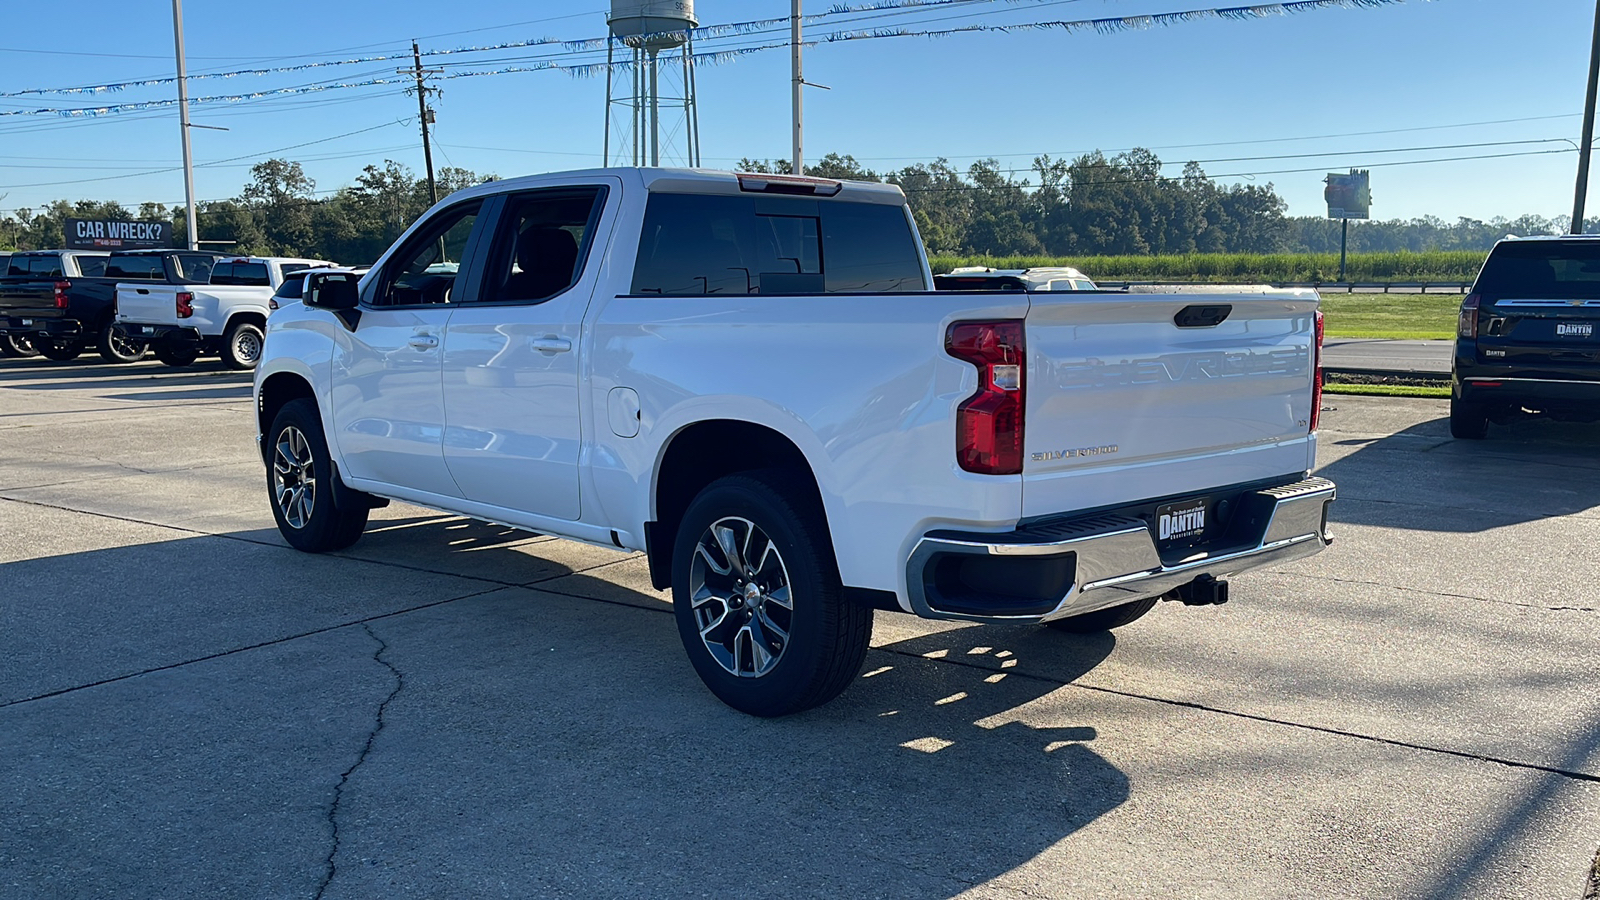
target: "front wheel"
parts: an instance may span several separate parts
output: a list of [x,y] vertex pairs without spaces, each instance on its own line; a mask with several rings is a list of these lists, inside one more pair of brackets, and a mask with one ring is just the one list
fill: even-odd
[[41,355],[50,360],[63,362],[75,360],[82,353],[84,348],[82,344],[76,342],[41,339],[35,345]]
[[1457,439],[1481,440],[1487,437],[1489,426],[1488,416],[1481,406],[1452,397],[1450,407],[1450,428],[1452,436]]
[[123,364],[135,362],[143,358],[148,346],[147,342],[130,338],[118,331],[114,325],[108,324],[101,330],[97,343],[97,349],[100,355],[106,362]]
[[711,484],[692,502],[679,525],[673,553],[673,605],[680,636],[697,674],[716,697],[741,712],[766,717],[785,715],[821,705],[841,693],[856,677],[864,662],[871,634],[872,610],[845,600],[821,509],[778,472],[761,472],[726,477]]
[[228,367],[238,370],[246,370],[255,368],[261,357],[264,344],[264,334],[260,326],[247,322],[239,322],[230,326],[225,334],[221,354],[222,359]]
[[289,545],[306,552],[321,553],[348,548],[362,536],[370,510],[366,503],[349,508],[337,504],[334,486],[335,474],[316,405],[309,398],[289,401],[275,416],[269,435],[272,442],[268,453],[267,483],[274,516],[280,532]]
[[2,335],[0,339],[0,356],[18,358],[29,358],[38,356],[39,352],[30,338],[22,335]]

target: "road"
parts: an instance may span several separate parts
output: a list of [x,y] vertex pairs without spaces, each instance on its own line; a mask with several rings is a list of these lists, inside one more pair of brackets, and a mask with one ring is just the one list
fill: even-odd
[[1390,340],[1329,337],[1325,340],[1324,365],[1330,369],[1438,376],[1448,377],[1451,371],[1454,342],[1447,340]]
[[12,900],[115,897],[383,898],[395,897],[1375,898],[1581,900],[1600,841],[1600,553],[1600,428],[1536,423],[1495,429],[1486,443],[1451,442],[1440,401],[1335,397],[1325,415],[1320,469],[1340,483],[1335,546],[1317,558],[1236,579],[1228,606],[1198,610],[1165,605],[1113,637],[931,622],[879,613],[865,677],[830,706],[779,721],[749,719],[713,701],[687,665],[663,595],[651,589],[639,555],[544,538],[399,505],[379,512],[361,544],[322,558],[290,551],[274,531],[253,441],[247,378],[229,372],[0,360],[0,753],[0,895]]

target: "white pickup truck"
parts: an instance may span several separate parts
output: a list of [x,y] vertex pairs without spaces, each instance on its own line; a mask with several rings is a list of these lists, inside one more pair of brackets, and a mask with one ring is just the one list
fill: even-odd
[[208,285],[117,284],[116,289],[116,328],[129,339],[148,343],[159,360],[171,366],[188,366],[203,353],[217,353],[230,368],[251,369],[259,362],[271,297],[288,276],[306,269],[329,265],[326,261],[292,258],[247,257],[218,259],[210,270]]
[[825,702],[850,684],[865,661],[873,609],[976,622],[1043,624],[1089,632],[1131,623],[1164,598],[1196,606],[1225,602],[1230,575],[1321,551],[1334,484],[1312,475],[1320,394],[1321,319],[1315,292],[1266,289],[1190,297],[1093,292],[936,292],[903,194],[893,185],[669,169],[609,169],[495,181],[453,194],[413,226],[366,275],[311,275],[302,302],[273,314],[254,388],[270,506],[287,542],[311,553],[345,548],[362,536],[369,510],[395,499],[528,530],[645,552],[656,588],[671,589],[680,635],[697,672],[716,697],[752,715],[781,715]]

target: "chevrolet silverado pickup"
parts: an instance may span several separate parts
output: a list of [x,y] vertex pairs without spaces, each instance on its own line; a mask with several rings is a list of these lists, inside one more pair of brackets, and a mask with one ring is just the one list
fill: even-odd
[[254,390],[269,507],[286,542],[306,552],[336,551],[360,539],[370,510],[394,499],[523,529],[645,553],[654,586],[671,590],[677,627],[694,669],[713,694],[740,711],[772,717],[819,705],[844,690],[864,664],[874,609],[971,622],[1051,625],[1072,632],[1128,625],[1165,598],[1196,606],[1225,602],[1231,575],[1320,552],[1335,485],[1312,475],[1321,387],[1319,297],[1307,290],[1136,296],[1109,292],[937,292],[903,195],[895,185],[672,169],[607,169],[497,181],[453,194],[413,225],[367,274],[310,275],[301,302],[272,314]]
[[127,284],[118,286],[116,328],[130,340],[149,342],[160,361],[171,366],[188,366],[203,353],[217,353],[225,364],[234,369],[252,369],[259,360],[270,303],[276,289],[298,272],[328,265],[325,261],[305,259],[248,257],[216,260],[206,286],[178,286]]
[[[13,254],[7,273],[19,272],[19,260],[29,260],[29,272],[0,278],[0,335],[26,338],[44,357],[59,361],[73,360],[92,344],[108,362],[128,363],[143,358],[147,342],[118,333],[115,327],[117,282],[132,282],[179,285],[204,284],[208,280],[215,253],[153,250],[149,251],[119,251],[104,255],[55,252]],[[32,257],[46,258],[59,256],[60,268],[35,268]]]

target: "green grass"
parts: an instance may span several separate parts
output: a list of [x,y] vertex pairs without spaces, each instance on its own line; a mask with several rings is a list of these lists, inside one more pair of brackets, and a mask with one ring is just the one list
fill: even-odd
[[1454,336],[1458,311],[1463,297],[1459,294],[1395,294],[1326,292],[1322,296],[1322,306],[1325,316],[1327,335],[1331,337],[1409,339],[1448,339]]
[[1375,396],[1414,397],[1449,399],[1452,390],[1447,387],[1408,385],[1358,384],[1327,384],[1324,388],[1324,394],[1368,395]]
[[[1093,279],[1108,281],[1190,281],[1214,283],[1241,282],[1330,282],[1339,278],[1338,254],[1190,254],[1154,256],[1012,257],[1000,258],[935,255],[929,259],[935,273],[947,272],[958,266],[984,265],[999,268],[1022,268],[1046,266],[1070,266],[1079,269]],[[1486,255],[1480,252],[1434,251],[1430,252],[1351,254],[1347,264],[1347,279],[1358,282],[1465,282],[1473,280]]]

